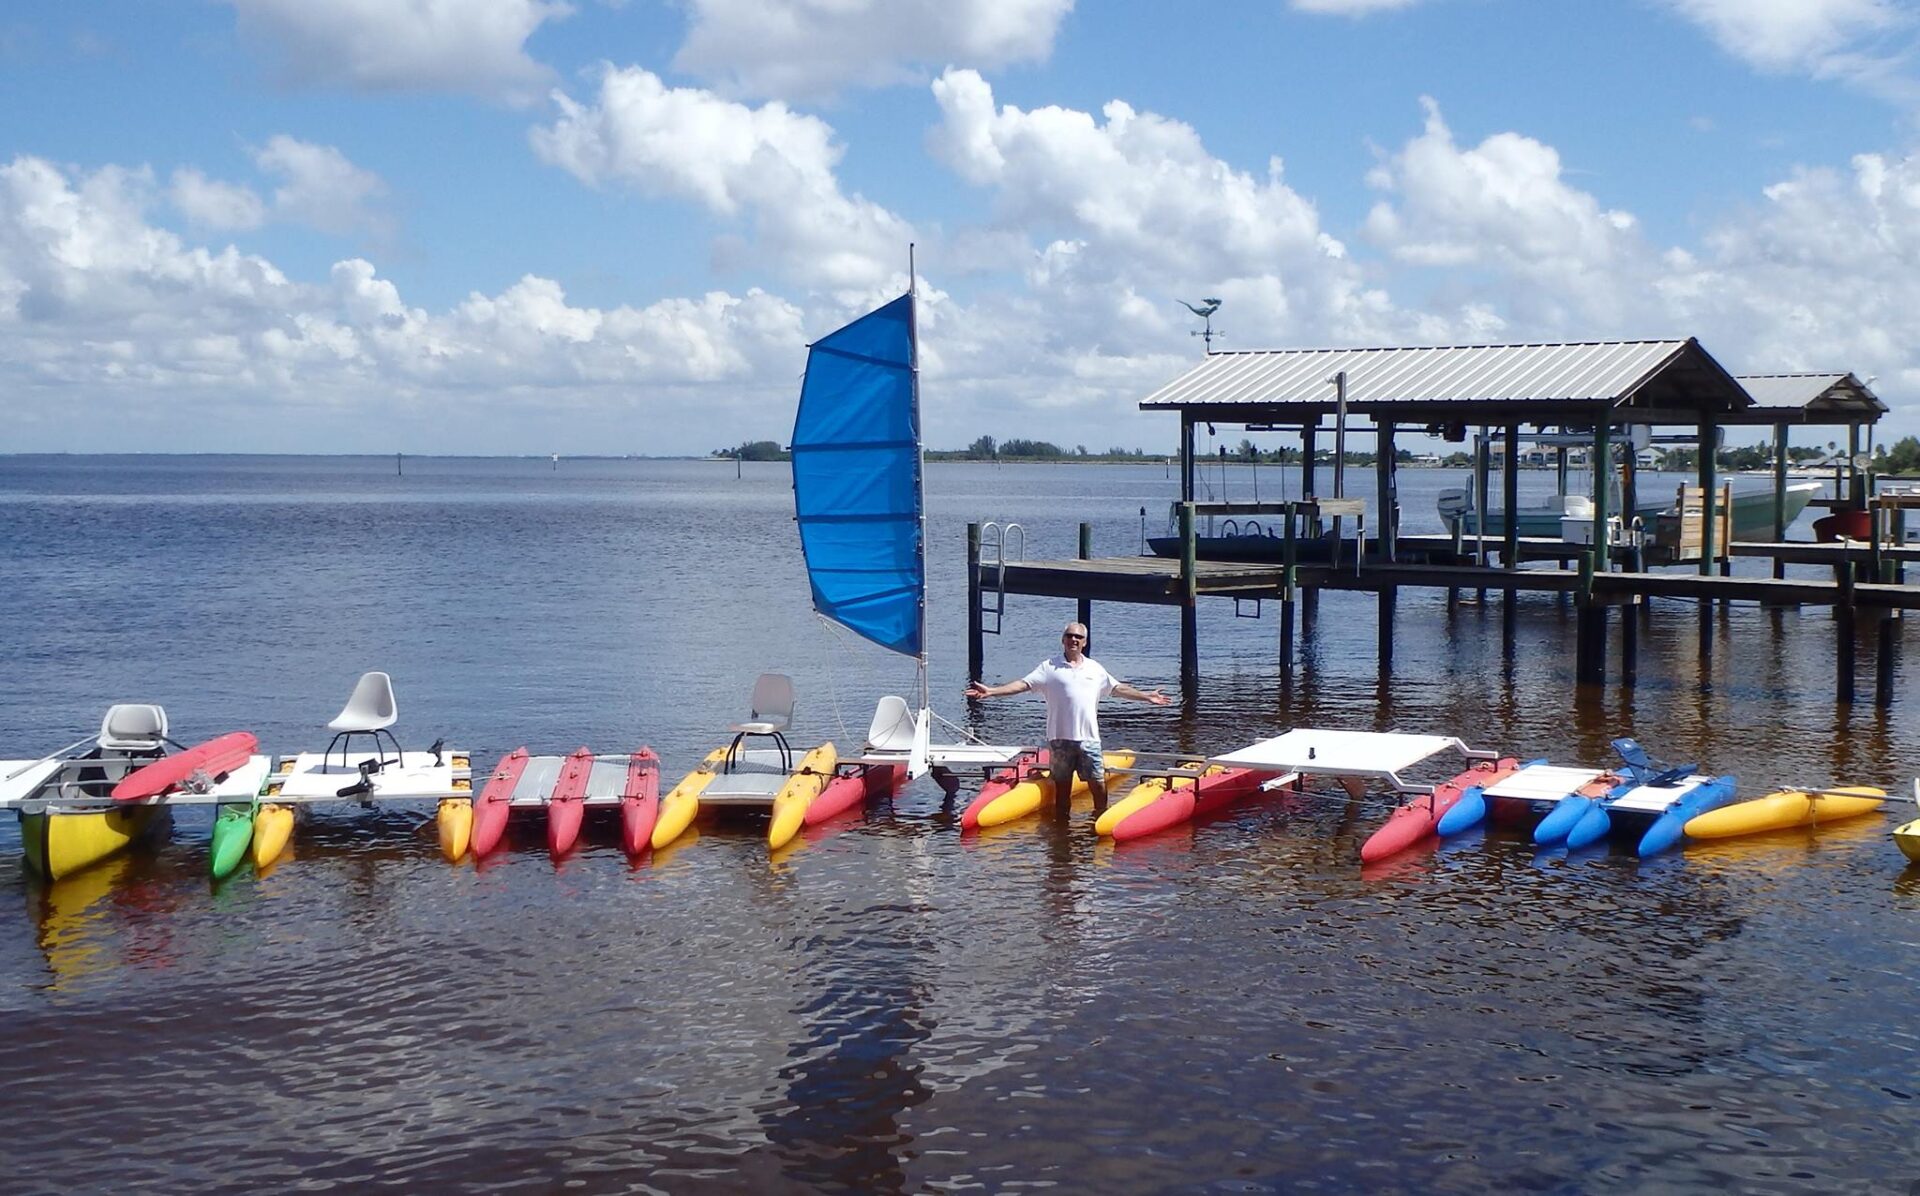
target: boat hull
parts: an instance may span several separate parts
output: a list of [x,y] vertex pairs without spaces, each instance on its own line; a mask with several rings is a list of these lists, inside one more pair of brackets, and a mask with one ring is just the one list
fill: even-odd
[[457,862],[466,855],[471,845],[474,821],[473,798],[443,798],[436,808],[436,824],[438,843],[443,856],[450,862]]
[[147,834],[165,813],[157,806],[128,806],[108,810],[20,813],[19,818],[26,861],[29,869],[46,879],[59,880],[115,855]]
[[681,779],[661,801],[658,816],[651,835],[651,845],[656,851],[672,843],[688,829],[698,812],[700,795],[715,779],[728,751],[726,745],[712,750],[698,767]]
[[1168,789],[1155,800],[1132,811],[1113,824],[1111,835],[1116,843],[1130,842],[1191,821],[1259,791],[1261,786],[1279,774],[1268,771],[1240,768],[1215,768],[1191,785]]
[[[987,828],[1019,820],[1035,813],[1044,805],[1056,799],[1049,768],[1036,764],[1029,767],[1022,779],[979,806],[974,823],[981,828]],[[1130,751],[1115,751],[1102,754],[1109,775],[1123,771],[1133,765],[1134,753]],[[1069,800],[1091,791],[1088,782],[1076,774],[1073,780]]]
[[1893,833],[1896,844],[1907,858],[1916,863],[1920,863],[1920,818],[1897,827]]
[[580,747],[565,760],[547,805],[547,836],[550,856],[557,860],[571,852],[577,844],[584,817],[584,796],[594,761],[593,753],[587,747]]
[[[1734,492],[1731,505],[1732,533],[1735,540],[1772,539],[1774,520],[1774,490],[1770,487]],[[1497,509],[1487,512],[1483,522],[1472,509],[1454,516],[1442,511],[1443,522],[1451,533],[1457,524],[1464,537],[1504,538],[1507,533],[1506,511]],[[1551,507],[1521,508],[1517,520],[1518,536],[1562,539],[1564,510]],[[1805,509],[1820,487],[1818,483],[1803,482],[1790,485],[1785,495],[1784,522],[1790,526]],[[1635,513],[1645,527],[1651,529],[1656,517],[1673,509],[1670,490],[1660,499],[1638,502]]]
[[250,854],[256,870],[265,869],[281,857],[290,840],[295,825],[295,810],[290,806],[273,803],[262,803],[255,814]]
[[1807,826],[1862,815],[1880,808],[1887,796],[1883,790],[1869,787],[1851,787],[1814,793],[1785,791],[1721,807],[1690,819],[1684,826],[1685,836],[1695,839],[1725,838]]
[[653,830],[657,822],[660,802],[658,797],[659,767],[658,755],[649,747],[644,747],[631,755],[626,783],[621,799],[620,816],[623,851],[630,857],[637,857],[650,848]]
[[1513,758],[1503,758],[1497,761],[1480,763],[1434,788],[1433,793],[1417,795],[1393,811],[1385,823],[1363,843],[1360,854],[1363,864],[1387,858],[1437,834],[1440,822],[1469,788],[1494,784],[1517,769],[1518,761]]
[[803,826],[807,809],[834,777],[838,762],[837,749],[829,742],[813,749],[804,756],[792,774],[774,797],[768,835],[769,849],[777,850],[787,845]]
[[476,859],[489,855],[499,844],[504,836],[513,793],[529,759],[528,751],[523,746],[510,753],[499,762],[480,793],[473,801],[470,849]]
[[215,816],[210,839],[210,872],[213,880],[221,880],[231,875],[247,857],[254,830],[255,807],[253,803],[221,805]]
[[815,826],[844,814],[872,799],[892,795],[904,780],[905,770],[896,764],[867,765],[863,771],[847,774],[834,778],[809,805],[804,816],[804,826]]

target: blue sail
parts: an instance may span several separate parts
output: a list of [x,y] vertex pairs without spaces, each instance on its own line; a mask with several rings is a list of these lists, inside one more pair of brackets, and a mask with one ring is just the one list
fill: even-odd
[[796,517],[816,610],[865,637],[902,654],[921,654],[925,580],[919,423],[917,406],[912,295],[906,295],[843,327],[811,345],[791,445]]

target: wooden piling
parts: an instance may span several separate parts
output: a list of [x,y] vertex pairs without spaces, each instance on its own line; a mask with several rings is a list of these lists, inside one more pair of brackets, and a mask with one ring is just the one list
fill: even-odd
[[1897,646],[1901,625],[1900,620],[1884,615],[1878,621],[1879,635],[1876,652],[1876,674],[1875,705],[1883,709],[1892,706]]
[[1298,505],[1289,501],[1286,505],[1281,601],[1280,655],[1283,673],[1290,673],[1293,666],[1294,650],[1294,627],[1298,589],[1297,558]]
[[1835,609],[1836,649],[1836,702],[1842,706],[1851,706],[1855,697],[1856,647],[1856,623],[1854,598],[1855,568],[1853,561],[1847,561],[1838,566],[1840,589]]
[[968,641],[968,681],[980,680],[983,672],[983,629],[980,573],[981,525],[971,521],[967,526]]
[[1181,554],[1181,627],[1180,660],[1181,686],[1190,698],[1198,688],[1197,629],[1197,589],[1194,503],[1187,501],[1179,505],[1179,528],[1182,545]]
[[[1080,598],[1077,603],[1076,620],[1087,628],[1087,638],[1083,651],[1092,656],[1091,598]],[[1079,527],[1078,550],[1078,560],[1091,560],[1092,526],[1087,522],[1080,522]]]
[[1639,619],[1632,607],[1622,608],[1621,631],[1621,683],[1623,688],[1631,689],[1637,686],[1637,668]]

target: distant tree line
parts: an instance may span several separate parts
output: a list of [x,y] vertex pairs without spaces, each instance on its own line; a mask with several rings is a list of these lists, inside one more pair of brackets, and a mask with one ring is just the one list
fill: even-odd
[[716,449],[711,454],[714,458],[732,459],[761,462],[790,460],[790,454],[781,447],[778,442],[770,440],[745,441],[737,447]]

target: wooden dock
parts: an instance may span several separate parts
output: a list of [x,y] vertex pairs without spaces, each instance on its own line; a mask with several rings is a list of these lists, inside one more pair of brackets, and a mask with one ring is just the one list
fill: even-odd
[[[1445,564],[1361,561],[1294,563],[1178,559],[1153,556],[1090,557],[1090,528],[1081,525],[1081,558],[982,561],[978,527],[969,528],[969,676],[981,675],[984,600],[990,595],[1007,594],[1075,599],[1081,622],[1090,622],[1093,601],[1182,607],[1181,684],[1191,691],[1198,681],[1197,604],[1203,597],[1277,601],[1280,606],[1281,666],[1291,668],[1296,606],[1323,591],[1374,593],[1380,604],[1379,654],[1382,671],[1392,668],[1394,606],[1400,589],[1521,593],[1563,594],[1574,603],[1579,619],[1576,674],[1581,683],[1605,683],[1609,610],[1642,606],[1651,598],[1697,602],[1705,652],[1716,606],[1737,602],[1770,607],[1828,607],[1834,612],[1836,699],[1843,705],[1854,701],[1857,624],[1862,618],[1892,622],[1920,606],[1920,586],[1900,580],[1906,562],[1920,561],[1920,548],[1905,544],[1736,543],[1728,547],[1732,557],[1772,559],[1774,577],[1735,577],[1718,572],[1726,561],[1648,569],[1595,570],[1590,549],[1560,541],[1516,538],[1517,560],[1485,565],[1452,553],[1451,537],[1398,537],[1397,549],[1410,554],[1447,554]],[[1874,700],[1890,706],[1899,633],[1890,629],[1879,637]],[[1629,686],[1637,679],[1638,618],[1620,616],[1620,679]],[[1785,563],[1825,566],[1832,579],[1778,577]],[[1579,568],[1521,565],[1557,557],[1575,557]],[[1509,600],[1504,611],[1505,636],[1512,647],[1515,608]]]

